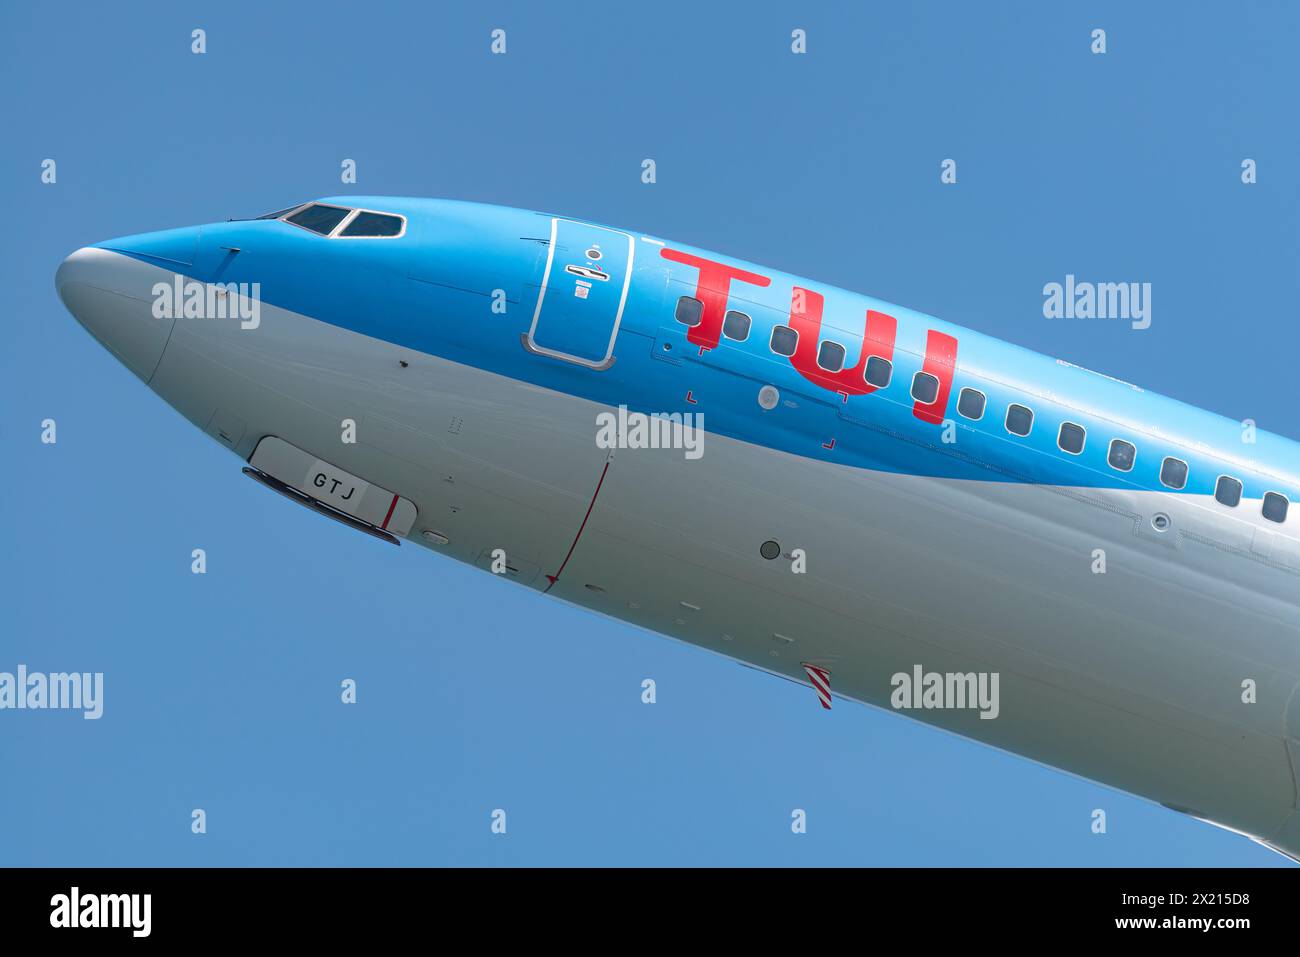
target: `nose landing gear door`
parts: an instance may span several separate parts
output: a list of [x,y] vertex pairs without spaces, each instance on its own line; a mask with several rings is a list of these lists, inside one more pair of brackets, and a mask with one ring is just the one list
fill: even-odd
[[546,267],[531,328],[522,338],[524,347],[529,351],[603,371],[613,365],[615,341],[628,295],[635,249],[633,237],[625,232],[553,217]]

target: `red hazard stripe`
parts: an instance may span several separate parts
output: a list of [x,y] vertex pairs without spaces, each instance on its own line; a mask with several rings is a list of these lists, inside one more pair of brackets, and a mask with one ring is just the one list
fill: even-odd
[[829,672],[825,669],[804,663],[803,667],[818,697],[820,703],[823,709],[831,710],[831,696]]
[[394,512],[399,496],[394,494],[381,528],[386,530]]

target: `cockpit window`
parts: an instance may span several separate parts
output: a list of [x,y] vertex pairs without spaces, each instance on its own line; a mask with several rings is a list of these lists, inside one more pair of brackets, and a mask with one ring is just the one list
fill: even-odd
[[339,235],[345,237],[391,237],[401,234],[404,223],[400,216],[362,210],[349,222]]
[[300,208],[301,204],[300,204],[256,217],[256,219],[263,220],[272,220],[279,219]]
[[323,203],[308,203],[266,214],[256,218],[268,220],[279,219],[326,237],[337,238],[390,238],[402,236],[405,232],[406,220],[404,216],[370,210],[352,208]]
[[328,236],[349,213],[350,209],[322,204],[312,204],[291,216],[287,217],[285,221],[317,233]]

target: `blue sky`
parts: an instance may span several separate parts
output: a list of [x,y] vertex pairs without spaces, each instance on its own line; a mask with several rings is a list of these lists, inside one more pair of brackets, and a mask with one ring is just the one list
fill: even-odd
[[[73,322],[54,295],[53,271],[70,250],[111,236],[266,212],[309,197],[347,192],[452,197],[548,210],[686,241],[898,302],[1296,438],[1293,387],[1299,248],[1294,4],[731,4],[170,3],[6,5],[0,13],[0,98],[6,133],[0,163],[8,225],[0,242],[0,281],[10,296],[0,352],[0,525],[0,669],[104,671],[104,718],[57,712],[0,712],[0,864],[177,865],[459,864],[1274,865],[1283,860],[1248,841],[1115,792],[886,713],[845,703],[823,714],[808,690],[532,593],[414,547],[390,548],[291,506],[239,475],[239,463],[155,397]],[[1043,319],[1042,286],[1065,277],[1153,283],[1153,325]],[[191,549],[207,549],[208,574],[190,574]],[[808,811],[808,834],[790,833],[791,808]],[[339,183],[342,159],[358,161],[356,187]],[[1092,835],[1089,813],[1106,808],[1110,832]],[[507,54],[489,54],[489,32],[507,30]],[[489,833],[492,809],[508,811],[508,834]],[[339,704],[339,682],[359,684],[357,705]],[[191,808],[207,811],[208,834],[190,833]],[[39,443],[44,418],[58,421],[57,445]],[[790,53],[792,29],[807,30],[808,54]],[[1242,159],[1258,161],[1258,184],[1241,184]],[[957,185],[938,182],[945,158],[958,161]],[[658,682],[658,704],[640,703],[644,677]],[[207,30],[207,54],[190,53],[192,29]],[[1107,54],[1088,51],[1095,27],[1107,30]],[[640,182],[642,159],[656,160],[658,183]],[[57,184],[40,182],[44,158],[57,160]]]

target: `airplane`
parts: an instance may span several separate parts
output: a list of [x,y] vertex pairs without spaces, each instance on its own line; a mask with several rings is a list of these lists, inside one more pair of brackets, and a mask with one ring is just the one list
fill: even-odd
[[824,709],[836,698],[878,706],[1159,803],[1299,859],[1300,651],[1297,640],[1300,520],[1288,507],[1300,494],[1300,444],[900,306],[655,236],[535,211],[447,200],[346,196],[314,200],[261,216],[110,239],[75,251],[57,269],[56,290],[77,321],[156,394],[244,462],[243,473],[293,500],[383,541],[415,543],[558,598],[698,646],[811,688]]

